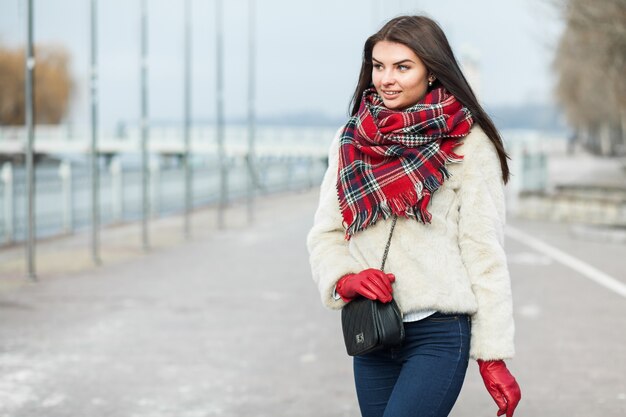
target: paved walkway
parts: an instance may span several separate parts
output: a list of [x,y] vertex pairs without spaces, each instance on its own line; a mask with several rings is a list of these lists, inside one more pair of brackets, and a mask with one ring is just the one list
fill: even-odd
[[[38,246],[40,282],[31,284],[4,263],[9,259],[15,260],[21,252],[0,252],[0,354],[0,417],[115,416],[150,417],[256,416],[321,417],[358,416],[349,356],[344,355],[338,313],[323,309],[310,276],[304,239],[315,209],[316,192],[268,197],[258,203],[256,225],[247,228],[243,207],[234,207],[227,216],[229,228],[216,231],[213,210],[198,212],[194,217],[194,238],[187,242],[181,238],[182,219],[176,218],[156,222],[153,227],[154,250],[146,255],[141,251],[137,226],[121,227],[103,232],[103,267],[90,267],[87,236],[51,240]],[[523,398],[515,417],[616,417],[626,415],[626,299],[509,235],[506,245],[511,269],[517,330],[517,357],[508,364],[523,389]],[[565,225],[509,219],[509,226],[555,246],[624,283],[624,245],[572,239]],[[451,417],[495,416],[496,408],[482,384],[476,365],[472,360],[463,390]],[[68,268],[76,258],[79,266]]]

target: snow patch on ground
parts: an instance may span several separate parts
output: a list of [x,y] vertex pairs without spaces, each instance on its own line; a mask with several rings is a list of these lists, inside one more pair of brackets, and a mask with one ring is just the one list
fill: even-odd
[[0,354],[0,414],[4,415],[8,415],[18,409],[31,402],[38,401],[39,399],[36,393],[36,388],[45,378],[44,372],[37,368],[43,368],[36,363],[32,363],[32,358],[27,358],[26,355],[8,353]]

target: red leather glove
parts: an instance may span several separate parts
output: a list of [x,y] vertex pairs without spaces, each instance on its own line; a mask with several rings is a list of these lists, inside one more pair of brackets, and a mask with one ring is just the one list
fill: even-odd
[[339,279],[336,286],[336,292],[344,301],[348,302],[360,295],[373,300],[377,299],[385,303],[392,301],[392,288],[391,283],[395,282],[395,275],[389,274],[377,269],[371,268],[362,271],[356,274],[348,274]]
[[488,361],[479,360],[477,360],[481,376],[488,391],[495,401],[499,408],[496,416],[500,416],[506,413],[506,417],[512,417],[515,409],[521,398],[521,390],[515,379],[511,374],[502,360]]

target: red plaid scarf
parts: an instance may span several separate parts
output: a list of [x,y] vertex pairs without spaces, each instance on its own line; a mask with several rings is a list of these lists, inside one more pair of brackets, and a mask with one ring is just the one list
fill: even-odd
[[432,216],[426,209],[432,195],[450,175],[445,166],[446,162],[459,162],[464,158],[451,150],[462,143],[459,139],[467,135],[473,123],[469,110],[443,88],[437,88],[428,92],[422,100],[413,106],[402,111],[395,111],[387,109],[373,87],[364,92],[358,113],[349,120],[341,134],[340,143],[337,189],[347,239],[377,221],[381,215],[385,219],[393,214],[413,218],[424,223],[430,223]]

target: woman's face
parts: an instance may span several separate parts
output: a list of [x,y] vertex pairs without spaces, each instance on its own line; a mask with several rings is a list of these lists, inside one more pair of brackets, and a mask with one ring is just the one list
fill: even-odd
[[385,106],[393,110],[402,110],[415,104],[425,96],[428,86],[428,71],[426,67],[413,51],[408,47],[402,44],[388,41],[379,41],[374,45],[372,53],[372,81],[378,93],[382,98]]

